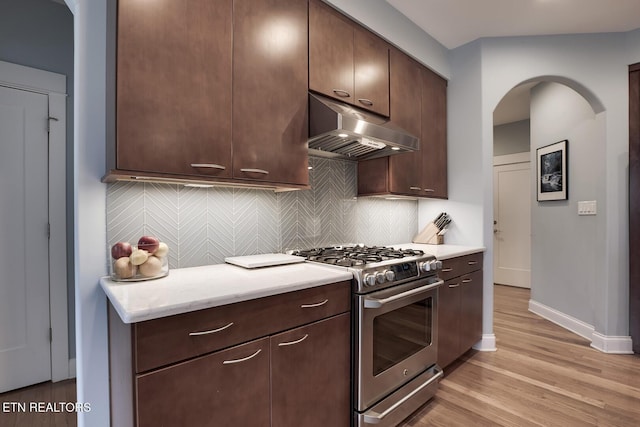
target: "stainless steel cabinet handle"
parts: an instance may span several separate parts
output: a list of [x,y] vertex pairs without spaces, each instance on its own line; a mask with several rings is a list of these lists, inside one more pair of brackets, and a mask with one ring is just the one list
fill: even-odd
[[422,390],[430,385],[434,382],[439,380],[443,375],[443,371],[438,369],[434,376],[424,383],[400,400],[396,402],[383,412],[378,414],[371,410],[371,415],[367,414],[364,415],[364,422],[367,424],[379,424],[387,416],[414,396]]
[[472,279],[464,279],[463,278],[462,283],[468,283],[472,282]]
[[333,91],[337,96],[342,97],[349,97],[351,96],[350,93],[344,90],[338,89],[333,89]]
[[283,342],[278,344],[278,346],[288,346],[297,344],[303,342],[308,336],[308,334],[305,334],[303,337],[297,340],[288,342]]
[[449,272],[453,271],[453,268],[444,268],[443,267],[442,272]]
[[357,101],[364,105],[371,106],[373,106],[373,102],[371,100],[362,98]]
[[411,185],[410,190],[415,190],[420,191],[421,189],[421,187],[412,186]]
[[468,261],[468,265],[476,265],[478,262],[479,261]]
[[216,329],[204,331],[194,332],[189,333],[189,336],[198,336],[211,334],[219,332],[224,330],[230,327],[235,323],[232,322],[222,327]]
[[379,299],[370,297],[364,298],[364,308],[379,308],[385,304],[427,291],[434,289],[444,284],[444,280],[439,280],[435,282],[406,292],[405,292],[386,298]]
[[460,286],[460,284],[458,283],[454,284],[451,284],[447,286],[450,288],[456,288]]
[[261,169],[247,168],[243,168],[239,170],[242,172],[249,173],[258,173],[268,175],[269,173],[268,171]]
[[301,308],[312,308],[322,306],[326,304],[326,303],[330,300],[326,299],[323,301],[318,303],[308,304],[303,304],[302,303]]
[[435,192],[435,190],[433,189],[427,188],[423,190],[426,192]]
[[192,162],[191,167],[196,168],[206,168],[224,170],[226,169],[226,167],[221,165],[216,164],[204,163],[193,163]]
[[258,349],[256,352],[251,355],[244,358],[231,360],[226,360],[221,363],[225,364],[223,365],[230,364],[240,363],[251,359],[258,355],[262,350],[263,349]]

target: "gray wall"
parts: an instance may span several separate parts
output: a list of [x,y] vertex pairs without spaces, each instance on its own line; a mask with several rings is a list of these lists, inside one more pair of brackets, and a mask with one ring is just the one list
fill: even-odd
[[529,119],[501,125],[493,127],[494,139],[494,143],[493,147],[494,151],[494,156],[498,156],[512,154],[521,153],[530,151],[530,121]]
[[[596,115],[587,101],[572,89],[557,83],[541,83],[531,90],[531,131],[532,153],[538,148],[562,140],[568,139],[568,200],[558,201],[532,202],[531,222],[532,236],[532,272],[531,277],[532,299],[591,325],[595,322],[594,305],[598,303],[594,287],[605,285],[596,281],[599,265],[597,248],[601,247],[597,226],[598,216],[577,216],[577,204],[578,200],[597,200],[600,215],[606,211],[604,204],[604,189],[605,165],[602,159],[605,152],[605,138],[604,113]],[[536,194],[536,173],[532,170],[532,195]]]
[[311,158],[310,182],[313,189],[278,193],[268,190],[215,187],[207,189],[185,187],[181,185],[125,182],[109,185],[107,193],[107,237],[110,244],[120,241],[136,242],[141,235],[148,234],[155,235],[170,246],[169,266],[174,268],[223,263],[226,256],[247,255],[349,243],[364,243],[370,245],[409,243],[417,231],[417,202],[410,200],[389,200],[374,198],[356,199],[356,162]]
[[[73,111],[74,90],[73,16],[66,6],[49,0],[3,0],[0,9],[0,60],[43,70],[59,73],[67,76],[67,162],[67,228],[70,232],[73,228],[73,124],[74,120]],[[69,332],[69,347],[70,357],[75,357],[75,334],[73,260],[73,239],[69,239],[67,244],[68,256],[67,270],[69,275],[68,284]]]

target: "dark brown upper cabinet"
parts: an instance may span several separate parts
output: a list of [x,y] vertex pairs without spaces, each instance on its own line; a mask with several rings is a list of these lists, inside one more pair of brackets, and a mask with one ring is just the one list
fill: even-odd
[[388,43],[357,24],[327,5],[318,0],[310,0],[309,5],[309,89],[353,105],[385,116],[389,116],[389,54]]
[[412,153],[407,153],[359,162],[358,169],[358,194],[362,196],[381,195],[396,195],[431,198],[447,198],[447,152],[446,81],[399,50],[391,48],[390,57],[390,118],[392,122],[420,138],[420,150]]
[[308,47],[307,0],[234,0],[233,100],[233,175],[235,179],[293,184],[308,185]]
[[155,173],[228,178],[232,177],[231,160],[232,125],[231,118],[232,94],[232,0],[181,0],[152,3],[129,0],[119,0],[118,5],[117,44],[117,87],[115,164],[111,168],[141,173],[150,172]]
[[201,180],[282,187],[303,188],[308,186],[307,138],[308,64],[308,20],[306,0],[176,0],[150,4],[133,0],[120,0],[118,4],[117,53],[116,139],[109,148],[106,181],[137,175],[160,179]]

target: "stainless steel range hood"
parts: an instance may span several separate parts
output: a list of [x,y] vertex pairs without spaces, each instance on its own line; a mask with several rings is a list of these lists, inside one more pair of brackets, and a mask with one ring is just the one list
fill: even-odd
[[394,125],[387,119],[349,105],[315,94],[309,94],[309,154],[327,157],[333,157],[354,160],[362,160],[419,150],[419,138]]

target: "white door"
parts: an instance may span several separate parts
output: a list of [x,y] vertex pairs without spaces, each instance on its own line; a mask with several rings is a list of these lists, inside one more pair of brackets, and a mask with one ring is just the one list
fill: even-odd
[[494,166],[494,283],[530,288],[531,244],[531,195],[530,162]]
[[48,215],[48,96],[26,91],[0,87],[0,393],[51,379],[50,341]]

